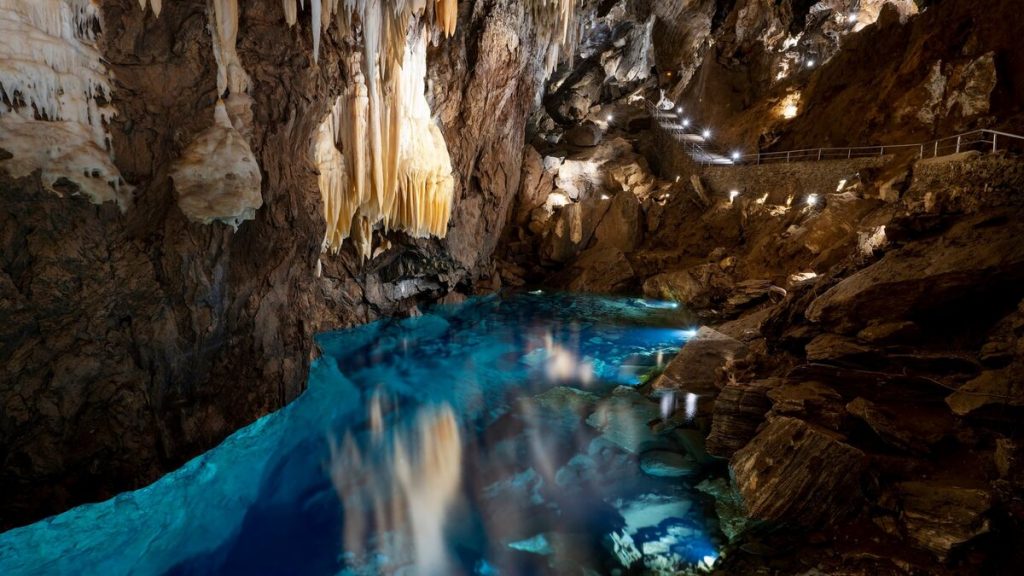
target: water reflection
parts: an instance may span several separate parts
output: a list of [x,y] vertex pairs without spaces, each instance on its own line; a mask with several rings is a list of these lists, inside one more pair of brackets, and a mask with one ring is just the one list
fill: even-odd
[[462,441],[454,412],[450,406],[420,408],[409,429],[394,429],[386,436],[383,413],[383,394],[373,395],[369,408],[371,439],[369,450],[361,451],[351,433],[347,433],[340,448],[333,440],[330,445],[330,476],[344,509],[344,557],[355,570],[366,569],[372,573],[384,567],[374,565],[374,559],[406,560],[409,552],[416,574],[444,574],[452,572],[444,539],[445,523],[460,486],[462,467]]
[[692,321],[682,310],[638,300],[522,293],[509,298],[485,297],[409,320],[383,322],[320,336],[322,355],[311,368],[309,389],[292,404],[229,437],[224,443],[150,486],[0,536],[0,573],[7,575],[50,573],[101,574],[278,574],[315,576],[357,574],[548,574],[691,570],[715,555],[719,544],[702,495],[694,489],[703,472],[684,417],[694,417],[698,401],[680,392],[654,402],[637,389],[646,375],[663,367],[687,337]]

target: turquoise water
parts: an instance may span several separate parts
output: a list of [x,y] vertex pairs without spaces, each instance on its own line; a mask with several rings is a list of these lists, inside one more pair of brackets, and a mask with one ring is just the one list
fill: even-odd
[[679,431],[654,434],[647,422],[659,419],[659,406],[632,389],[651,368],[664,364],[691,334],[692,319],[673,306],[643,300],[531,293],[477,298],[459,306],[439,308],[419,318],[381,322],[318,336],[323,355],[312,365],[308,390],[286,407],[233,434],[219,446],[145,488],[0,534],[0,574],[490,574],[633,573],[691,567],[714,560],[717,538],[705,514],[707,503],[692,488],[701,472],[694,466],[683,479],[648,476],[639,471],[638,457],[650,448],[683,452]]

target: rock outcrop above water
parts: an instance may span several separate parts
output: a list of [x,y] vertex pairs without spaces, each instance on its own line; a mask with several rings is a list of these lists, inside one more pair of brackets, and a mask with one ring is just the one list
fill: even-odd
[[304,388],[316,331],[361,323],[399,312],[453,291],[470,291],[478,278],[491,275],[490,258],[518,187],[525,134],[506,128],[525,124],[541,89],[546,45],[541,45],[521,4],[504,0],[467,6],[460,16],[459,34],[429,51],[431,98],[457,174],[450,234],[445,240],[417,240],[392,231],[367,264],[347,248],[337,255],[320,255],[324,226],[316,171],[309,152],[314,133],[344,85],[341,41],[330,27],[314,64],[309,29],[289,31],[279,2],[241,2],[238,53],[252,79],[252,151],[262,174],[262,207],[235,231],[222,223],[194,224],[177,207],[168,172],[185,145],[207,128],[217,100],[216,71],[204,2],[166,2],[158,19],[130,0],[103,0],[101,49],[119,83],[112,102],[120,112],[110,125],[117,167],[136,189],[135,207],[127,212],[45,192],[35,176],[14,180],[0,175],[0,324],[4,342],[0,346],[0,492],[13,496],[0,503],[0,529],[144,485],[219,441],[226,435],[296,397]]

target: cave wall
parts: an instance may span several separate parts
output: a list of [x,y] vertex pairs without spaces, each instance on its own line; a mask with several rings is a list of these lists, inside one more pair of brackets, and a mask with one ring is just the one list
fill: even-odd
[[316,331],[353,325],[405,310],[455,289],[468,291],[487,266],[519,178],[523,135],[518,132],[538,96],[546,47],[537,42],[526,7],[512,0],[462,2],[457,35],[431,49],[428,59],[430,97],[451,152],[457,180],[451,227],[447,239],[413,240],[400,233],[389,232],[383,253],[364,265],[348,245],[339,255],[323,255],[323,276],[315,275],[324,228],[315,168],[310,157],[311,139],[332,98],[342,91],[340,41],[333,31],[322,39],[319,64],[313,64],[308,8],[295,28],[286,27],[280,1],[242,2],[237,52],[252,79],[253,131],[250,144],[263,172],[263,207],[236,231],[221,223],[191,223],[178,208],[168,173],[171,163],[210,122],[216,102],[216,72],[204,0],[167,2],[158,18],[132,0],[104,0],[101,45],[117,80],[114,98],[119,114],[111,125],[117,167],[136,190],[133,209],[121,214],[113,205],[94,205],[80,197],[59,198],[42,188],[36,176],[15,180],[0,174],[0,491],[7,495],[0,506],[0,530],[147,483],[221,440],[224,436],[295,398],[304,388]]

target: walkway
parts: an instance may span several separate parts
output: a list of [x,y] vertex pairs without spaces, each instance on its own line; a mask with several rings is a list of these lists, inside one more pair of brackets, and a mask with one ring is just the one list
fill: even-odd
[[925,143],[847,147],[819,148],[750,154],[726,153],[718,148],[709,138],[710,134],[701,131],[687,119],[673,110],[660,110],[648,101],[646,106],[653,120],[657,123],[659,131],[669,136],[670,144],[678,145],[692,161],[701,166],[778,163],[836,160],[882,156],[901,152],[914,155],[921,159],[941,157],[974,150],[984,152],[1010,151],[1016,153],[1024,153],[1024,136],[986,129],[977,130]]

